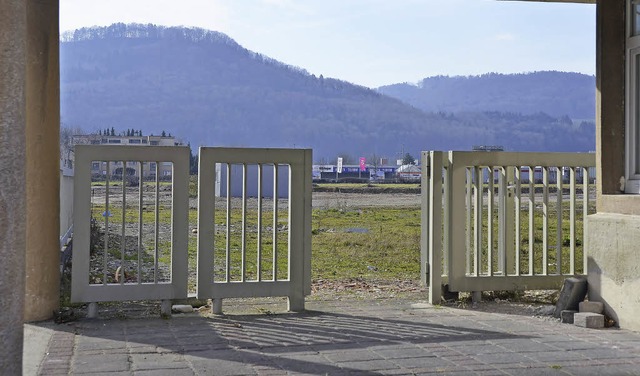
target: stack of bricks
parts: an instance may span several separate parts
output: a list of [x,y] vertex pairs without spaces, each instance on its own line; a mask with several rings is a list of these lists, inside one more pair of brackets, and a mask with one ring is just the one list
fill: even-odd
[[604,328],[604,306],[602,302],[588,301],[579,302],[579,311],[571,310],[563,310],[561,313],[561,321],[564,323],[573,323],[574,325],[589,328]]

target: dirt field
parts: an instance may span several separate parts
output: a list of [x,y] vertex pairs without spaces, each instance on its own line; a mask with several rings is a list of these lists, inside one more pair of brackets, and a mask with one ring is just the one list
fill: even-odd
[[403,207],[420,205],[420,194],[406,194],[400,193],[388,194],[384,193],[378,194],[354,193],[339,193],[313,192],[312,204],[314,208],[355,207],[367,207],[396,206]]

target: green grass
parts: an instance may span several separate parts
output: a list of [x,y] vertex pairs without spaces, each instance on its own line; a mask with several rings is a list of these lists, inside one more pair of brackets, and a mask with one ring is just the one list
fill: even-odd
[[[520,211],[520,227],[521,231],[519,240],[520,252],[520,268],[522,274],[528,274],[530,270],[530,255],[529,246],[533,244],[533,274],[539,274],[544,272],[544,258],[543,225],[544,217],[542,209],[538,207],[534,208],[534,219],[533,224],[534,228],[533,239],[529,239],[529,214],[528,201],[523,200],[523,204]],[[547,252],[547,273],[554,274],[558,272],[556,263],[557,257],[558,212],[555,197],[550,197],[548,208]],[[570,273],[570,224],[569,203],[563,203],[561,233],[560,271],[564,274]],[[584,273],[583,266],[583,229],[582,202],[576,202],[575,231],[576,236],[575,245],[575,273]],[[488,273],[488,221],[486,215],[487,208],[485,204],[483,217],[482,259],[481,272]],[[498,271],[498,247],[499,239],[497,213],[498,209],[496,204],[493,219],[493,234],[492,257],[493,263],[492,268],[494,272]],[[595,202],[590,202],[589,210],[590,214],[595,212]],[[541,201],[536,201],[537,206],[541,205]],[[472,238],[471,247],[475,246]],[[474,262],[472,257],[472,270]]]
[[[386,280],[405,279],[418,279],[420,266],[420,208],[386,208],[382,207],[347,211],[335,209],[317,209],[313,211],[312,228],[312,279],[342,280],[356,277],[368,279],[382,279]],[[365,229],[367,233],[353,232],[346,232],[350,229]]]

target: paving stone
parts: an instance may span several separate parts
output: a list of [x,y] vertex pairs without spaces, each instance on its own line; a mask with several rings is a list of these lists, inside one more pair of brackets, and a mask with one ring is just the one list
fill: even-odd
[[595,348],[582,350],[580,353],[583,357],[600,361],[601,363],[607,359],[620,359],[626,362],[631,359],[640,360],[640,354],[622,350],[617,349],[605,348],[601,347],[599,348]]
[[433,354],[426,349],[421,348],[417,347],[407,348],[396,348],[392,347],[390,348],[380,349],[376,349],[375,352],[381,356],[388,359],[391,358],[398,358],[396,359],[417,357],[433,356]]
[[530,340],[516,339],[518,340],[508,340],[492,342],[497,345],[504,349],[504,351],[522,353],[531,352],[550,351],[554,349],[547,345],[549,344],[537,342]]
[[190,376],[195,375],[194,371],[188,368],[186,369],[158,369],[152,370],[134,371],[132,376]]
[[383,359],[383,356],[377,354],[371,351],[346,351],[344,352],[324,353],[324,356],[332,362],[336,362],[337,363],[341,362],[356,361],[381,360]]
[[598,329],[600,328],[604,328],[604,315],[595,313],[587,312],[579,312],[574,315],[574,325],[582,327]]
[[562,309],[560,318],[562,323],[573,324],[574,322],[574,314],[578,312],[579,311],[571,310],[563,310]]
[[575,352],[572,351],[557,350],[553,351],[545,351],[529,353],[524,354],[529,358],[539,362],[543,362],[547,363],[552,362],[569,361],[574,360],[577,358],[584,359]]
[[571,375],[590,376],[618,376],[626,374],[619,369],[615,367],[609,366],[589,366],[585,367],[569,367],[563,368],[560,370]]
[[132,369],[136,370],[171,369],[188,368],[188,365],[180,354],[157,354],[133,354],[129,357],[132,364]]
[[116,372],[129,371],[129,359],[128,355],[92,355],[88,356],[77,356],[72,363],[71,370],[73,374],[85,373],[110,372]]
[[565,279],[556,305],[556,309],[554,313],[554,317],[559,318],[563,310],[578,310],[579,302],[583,301],[587,293],[587,280],[583,278],[570,277],[570,278]]
[[589,312],[593,313],[602,314],[604,311],[604,305],[602,302],[592,301],[584,301],[579,303],[579,312]]
[[[525,362],[530,360],[523,355],[516,353],[502,352],[504,353],[492,353],[478,354],[473,357],[484,363],[493,365],[503,363],[520,363]],[[530,352],[526,354],[531,354]]]
[[192,366],[196,373],[200,375],[232,376],[240,376],[251,375],[255,373],[250,366],[242,363],[219,360],[204,359],[192,362]]
[[383,300],[372,302],[355,300],[325,303],[313,302],[317,313],[265,316],[231,316],[211,318],[194,317],[166,320],[151,318],[144,320],[102,320],[95,322],[81,319],[64,328],[76,331],[77,348],[68,340],[64,349],[50,342],[49,358],[44,357],[39,370],[41,375],[91,373],[117,375],[259,375],[270,376],[287,374],[304,375],[362,375],[381,374],[398,375],[443,373],[455,375],[484,375],[503,374],[521,376],[531,375],[640,374],[640,334],[622,330],[603,330],[595,331],[538,318],[453,309],[445,307],[425,313],[415,309],[404,315],[401,308],[405,305]]
[[597,349],[603,347],[597,343],[581,341],[574,340],[570,340],[564,339],[566,340],[560,341],[548,342],[547,345],[557,349],[569,350],[570,351],[576,350]]
[[47,376],[54,376],[63,375],[68,376],[69,374],[69,370],[67,369],[49,369],[41,367],[39,370],[38,375]]

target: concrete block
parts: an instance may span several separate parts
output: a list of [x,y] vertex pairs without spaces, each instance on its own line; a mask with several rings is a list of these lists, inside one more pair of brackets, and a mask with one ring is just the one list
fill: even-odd
[[561,311],[561,321],[562,323],[573,324],[574,322],[574,315],[579,312],[578,311],[572,310],[565,310]]
[[194,310],[193,306],[189,305],[172,305],[172,309],[171,307],[172,312],[183,313],[190,313],[194,312]]
[[587,312],[579,312],[574,314],[574,325],[582,327],[598,329],[600,328],[604,328],[604,315],[595,313]]
[[587,291],[587,279],[573,277],[565,279],[565,280],[557,302],[553,317],[560,318],[562,310],[578,310],[580,302],[584,301]]
[[602,314],[604,311],[604,305],[602,302],[592,301],[584,301],[579,303],[579,312],[588,312]]

